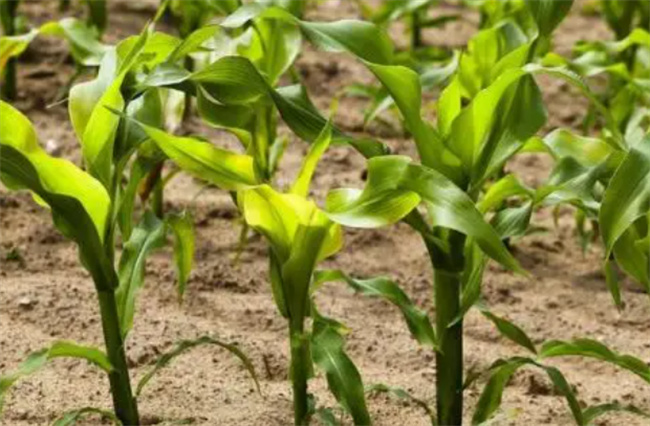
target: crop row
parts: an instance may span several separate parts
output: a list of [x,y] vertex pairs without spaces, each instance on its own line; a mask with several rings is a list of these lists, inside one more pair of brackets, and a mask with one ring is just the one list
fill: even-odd
[[[144,283],[146,258],[172,237],[178,294],[181,301],[194,260],[194,232],[191,212],[169,213],[164,208],[165,186],[180,170],[230,193],[244,221],[243,239],[254,231],[268,241],[269,281],[278,312],[286,321],[295,425],[307,425],[314,416],[323,424],[339,424],[332,407],[320,406],[307,387],[317,368],[324,373],[332,395],[357,426],[371,424],[362,375],[345,349],[346,325],[320,312],[314,297],[325,283],[338,280],[362,295],[383,298],[400,311],[412,338],[435,354],[436,410],[401,389],[380,385],[371,388],[419,401],[436,425],[460,425],[463,421],[463,394],[468,384],[483,376],[486,382],[472,415],[472,424],[485,424],[497,413],[507,381],[522,367],[536,368],[547,374],[579,425],[588,425],[605,412],[624,410],[646,417],[642,409],[613,402],[584,407],[561,371],[546,362],[556,356],[582,356],[613,364],[650,383],[650,366],[639,358],[620,353],[589,337],[535,345],[521,328],[491,310],[480,298],[485,265],[491,259],[517,274],[526,275],[510,248],[531,230],[531,217],[537,209],[571,205],[576,213],[576,225],[584,246],[600,240],[604,246],[603,268],[615,306],[622,310],[621,274],[627,275],[650,294],[650,32],[650,2],[603,0],[599,7],[617,39],[578,44],[569,59],[553,52],[552,35],[574,5],[572,1],[536,0],[468,1],[481,12],[480,28],[461,53],[425,45],[421,30],[459,19],[455,14],[430,19],[431,0],[387,1],[377,10],[359,1],[366,20],[316,22],[303,19],[306,1],[166,1],[141,32],[110,46],[100,40],[106,25],[106,4],[88,0],[89,21],[66,18],[20,33],[16,0],[1,0],[0,9],[5,35],[0,40],[0,64],[4,79],[0,112],[0,172],[6,188],[31,190],[35,201],[51,211],[56,228],[78,246],[81,265],[89,271],[95,286],[106,350],[63,340],[30,355],[18,369],[0,377],[0,405],[11,385],[57,357],[83,358],[107,373],[114,409],[87,407],[63,414],[54,424],[68,426],[87,414],[100,414],[122,425],[140,425],[137,398],[156,373],[184,351],[205,344],[221,346],[240,359],[256,383],[255,370],[244,349],[210,336],[182,342],[163,355],[133,389],[124,350],[136,312],[136,298]],[[16,94],[18,57],[34,39],[47,35],[66,39],[77,68],[67,96],[69,115],[82,152],[83,168],[42,149],[30,120],[9,102]],[[393,154],[381,140],[347,134],[335,125],[337,99],[333,99],[329,118],[315,107],[293,66],[306,41],[322,51],[343,53],[356,59],[376,78],[376,84],[350,86],[344,95],[370,97],[366,123],[396,112],[417,151],[418,159]],[[321,263],[342,249],[343,227],[377,228],[403,222],[422,238],[432,264],[433,319],[390,278],[357,278],[341,270],[321,269]],[[466,377],[463,361],[463,317],[475,308],[505,336],[529,354],[496,360],[486,371]],[[321,158],[331,145],[345,145],[367,158],[364,188],[332,188],[323,207],[310,198],[311,180]],[[541,75],[563,80],[590,102],[582,133],[560,128],[543,135],[548,113],[536,78]],[[545,153],[554,159],[553,172],[544,184],[532,189],[506,170],[506,163],[519,153]],[[309,147],[295,180],[286,188],[273,181],[288,141],[277,132],[280,120]],[[222,149],[202,138],[174,135],[186,116],[196,113],[206,124],[231,132],[242,144],[239,152]],[[396,50],[386,31],[389,23],[405,19],[412,37],[408,49]],[[421,95],[439,89],[433,122]],[[176,22],[179,37],[155,30],[161,18]],[[94,78],[78,83],[75,78],[90,71]],[[601,82],[599,92],[592,89],[591,81]]]

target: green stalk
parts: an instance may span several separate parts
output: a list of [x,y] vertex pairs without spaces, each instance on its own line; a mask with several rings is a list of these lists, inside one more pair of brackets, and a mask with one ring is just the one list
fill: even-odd
[[151,204],[153,213],[159,218],[163,220],[164,214],[164,202],[163,181],[162,176],[159,175],[154,187],[153,191]]
[[[182,120],[183,122],[187,122],[190,118],[192,114],[192,96],[186,93],[185,98],[185,103]],[[184,66],[187,71],[194,72],[194,60],[188,54],[184,59]]]
[[460,315],[461,280],[464,262],[464,246],[465,236],[451,230],[445,237],[449,245],[449,252],[444,252],[432,243],[426,243],[433,267],[436,328],[439,340],[439,349],[436,353],[436,401],[438,425],[443,426],[456,426],[462,424],[463,407],[463,324],[462,320],[455,323],[453,327],[447,327]]
[[139,425],[139,418],[136,400],[133,397],[124,348],[124,343],[120,329],[116,302],[114,291],[98,291],[98,296],[100,308],[103,332],[105,341],[107,355],[114,369],[109,375],[109,379],[114,408],[116,415],[124,425]]
[[[0,98],[11,101],[15,99],[17,94],[16,83],[17,70],[16,69],[16,58],[12,58],[7,61],[3,75],[3,81],[0,92]],[[15,22],[18,3],[18,0],[6,0],[4,1],[0,1],[0,16],[3,29],[3,34],[7,36],[12,36],[16,34]]]
[[291,350],[290,373],[292,382],[293,394],[294,416],[294,424],[297,426],[304,426],[308,424],[308,416],[309,412],[308,403],[307,383],[309,378],[311,360],[309,350],[309,342],[304,335],[304,325],[302,320],[290,326],[290,340]]
[[411,49],[412,51],[423,46],[422,39],[422,35],[420,22],[421,18],[421,10],[414,10],[411,14]]
[[12,58],[7,61],[4,72],[4,80],[2,85],[2,89],[0,93],[0,98],[11,101],[15,99],[17,94],[16,83],[16,58]]

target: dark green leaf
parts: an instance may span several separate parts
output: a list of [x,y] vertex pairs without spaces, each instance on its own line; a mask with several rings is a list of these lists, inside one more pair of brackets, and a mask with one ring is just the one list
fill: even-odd
[[650,383],[650,366],[645,362],[637,358],[630,355],[620,354],[610,349],[600,342],[590,339],[577,339],[569,342],[559,341],[550,341],[545,343],[540,350],[540,358],[545,358],[563,356],[580,356],[598,359],[602,361],[608,362],[633,373]]
[[355,279],[351,277],[339,270],[325,270],[316,272],[314,279],[314,285],[318,286],[322,283],[329,281],[344,281],[354,289],[364,295],[369,296],[379,297],[386,300],[396,306],[401,312],[413,337],[421,344],[435,349],[437,344],[436,336],[431,323],[426,313],[413,304],[409,298],[395,282],[387,278],[381,277],[369,279]]
[[501,317],[499,317],[493,314],[486,309],[481,309],[481,313],[487,318],[492,321],[502,335],[510,340],[537,355],[537,351],[532,341],[522,329],[513,323]]
[[94,407],[85,407],[72,410],[66,412],[62,415],[52,422],[51,426],[71,426],[76,424],[81,419],[90,415],[97,415],[104,419],[108,419],[117,426],[122,426],[122,422],[118,419],[112,411],[110,411]]
[[129,239],[124,245],[119,265],[119,276],[120,284],[115,294],[117,303],[121,332],[124,338],[132,328],[135,311],[136,296],[144,283],[145,265],[147,257],[155,250],[163,246],[165,241],[165,230],[164,223],[157,218],[152,212],[146,211],[141,222],[133,231]]
[[105,353],[99,349],[89,346],[82,346],[70,341],[56,341],[51,346],[32,353],[21,363],[17,370],[5,375],[0,376],[0,413],[4,404],[4,399],[8,391],[15,382],[26,376],[33,374],[45,366],[48,360],[60,357],[69,357],[83,359],[97,366],[109,374],[113,369]]
[[343,350],[343,338],[331,327],[325,326],[320,330],[315,332],[312,338],[312,355],[314,363],[320,368],[325,371],[329,388],[337,400],[353,418],[355,425],[370,425],[371,421],[366,405],[363,385],[360,374],[352,361]]
[[174,358],[195,347],[203,345],[215,345],[227,350],[240,359],[244,366],[251,376],[255,383],[258,393],[260,392],[259,384],[253,364],[250,360],[237,346],[209,336],[203,336],[193,340],[183,340],[177,343],[174,348],[160,356],[151,370],[144,375],[138,383],[136,390],[136,398],[140,395],[144,388],[149,382],[159,371],[167,366]]
[[177,288],[179,301],[182,301],[188,279],[193,265],[195,246],[194,224],[192,215],[186,211],[180,214],[168,216],[166,220],[167,225],[172,229],[174,236],[174,258],[177,274]]

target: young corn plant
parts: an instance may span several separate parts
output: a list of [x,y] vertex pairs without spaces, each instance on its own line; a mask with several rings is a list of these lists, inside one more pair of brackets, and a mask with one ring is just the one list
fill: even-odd
[[599,3],[604,18],[614,33],[617,40],[621,40],[630,35],[633,29],[637,28],[650,29],[650,6],[647,2],[641,1],[635,1],[613,0],[610,1],[602,0]]
[[[340,250],[342,243],[341,226],[333,222],[307,197],[310,181],[320,157],[327,148],[331,139],[331,128],[326,126],[313,144],[293,185],[288,193],[282,193],[265,184],[252,157],[227,151],[195,138],[173,136],[140,123],[143,130],[180,168],[209,183],[230,189],[236,188],[238,204],[248,225],[264,236],[269,242],[269,273],[273,296],[279,311],[287,321],[290,351],[290,377],[293,389],[294,421],[296,425],[307,425],[315,410],[313,397],[308,393],[308,381],[313,375],[314,363],[324,371],[332,393],[358,425],[370,424],[360,375],[353,363],[343,350],[342,324],[321,315],[314,304],[313,295],[318,286],[314,278],[317,264]],[[241,58],[237,58],[243,60],[253,70],[252,64]],[[311,317],[311,327],[307,326]]]
[[100,42],[101,36],[106,26],[105,2],[101,0],[88,1],[89,16],[86,23],[75,18],[65,18],[58,21],[51,21],[28,31],[22,29],[26,25],[19,19],[18,10],[19,0],[0,0],[0,22],[2,26],[2,37],[0,37],[0,70],[3,76],[0,97],[6,100],[14,100],[17,94],[16,79],[17,75],[16,66],[18,57],[38,35],[61,37],[70,44],[70,52],[75,63],[76,71],[67,88],[79,77],[86,67],[98,66],[108,47]]
[[[486,192],[485,184],[498,176],[506,161],[523,148],[546,120],[541,95],[532,76],[541,72],[558,76],[577,86],[594,102],[593,95],[576,76],[560,69],[547,69],[528,63],[538,46],[547,44],[552,31],[568,12],[572,2],[533,1],[525,4],[536,29],[533,34],[513,30],[500,32],[503,26],[478,36],[468,55],[461,58],[458,72],[439,100],[437,128],[421,119],[421,90],[417,74],[405,67],[392,65],[392,46],[386,36],[372,24],[355,21],[314,23],[297,20],[277,9],[262,11],[264,15],[296,23],[306,37],[319,47],[332,51],[347,51],[359,57],[391,94],[413,136],[422,164],[416,164],[408,157],[382,156],[368,160],[368,181],[364,190],[346,189],[332,192],[328,198],[327,209],[329,217],[336,222],[355,227],[377,227],[403,220],[420,234],[429,252],[434,273],[437,342],[436,351],[437,424],[461,424],[463,404],[462,317],[478,301],[482,273],[487,255],[514,271],[521,271],[519,265],[502,243],[502,239],[525,232],[534,206],[546,200],[551,187],[539,193],[529,192],[510,177]],[[509,338],[536,352],[534,347],[519,328],[485,310],[485,315]],[[505,209],[502,203],[509,195],[527,194],[528,200],[522,207]],[[621,134],[615,131],[608,143],[621,144]],[[491,227],[486,221],[483,214],[494,211]],[[479,407],[477,419],[493,412]],[[297,134],[301,130],[296,123],[284,118]]]
[[[0,23],[2,27],[3,38],[16,36],[17,14],[18,0],[4,0],[0,2]],[[12,100],[16,98],[16,58],[7,59],[7,64],[0,68],[2,72],[2,87],[0,93],[1,99]]]
[[[545,66],[564,67],[589,81],[596,80],[602,88],[596,93],[600,100],[611,112],[617,123],[619,130],[623,131],[636,109],[650,107],[650,65],[647,60],[650,49],[650,34],[647,28],[638,27],[634,29],[631,33],[622,39],[615,41],[580,42],[574,46],[572,58],[565,58],[555,53],[548,53],[542,61]],[[585,131],[597,130],[600,124],[598,120],[598,113],[592,106],[585,118],[583,124]]]
[[[0,103],[0,168],[2,181],[10,189],[29,189],[37,202],[51,210],[55,226],[78,246],[81,263],[90,273],[96,288],[106,351],[65,341],[56,342],[48,348],[34,353],[14,372],[0,378],[0,399],[4,396],[9,387],[23,376],[35,372],[50,359],[65,356],[85,359],[103,369],[108,375],[113,403],[113,418],[125,425],[140,425],[136,398],[155,373],[184,351],[199,344],[211,344],[223,347],[241,359],[253,375],[252,364],[237,347],[211,337],[182,342],[170,352],[163,355],[152,369],[139,383],[134,394],[126,361],[125,342],[134,323],[136,298],[144,283],[145,261],[150,253],[164,245],[168,230],[173,231],[175,238],[175,257],[179,278],[179,290],[183,289],[192,264],[193,243],[190,216],[171,217],[163,222],[147,210],[136,226],[130,229],[131,218],[125,220],[125,213],[133,214],[130,189],[137,185],[140,175],[131,174],[125,182],[124,168],[144,141],[142,134],[126,128],[124,120],[109,110],[124,111],[126,115],[151,120],[156,115],[144,97],[131,98],[134,92],[131,84],[147,65],[153,66],[179,43],[147,27],[140,36],[130,37],[109,50],[104,56],[96,79],[76,86],[71,90],[69,106],[71,121],[81,143],[85,171],[66,160],[51,157],[39,146],[35,131],[27,118],[7,103]],[[120,233],[125,244],[116,265],[116,239]],[[65,415],[75,417],[99,411],[95,409],[80,409]]]
[[[172,2],[169,7],[182,18],[180,30],[185,47],[178,51],[183,54],[173,54],[152,71],[149,81],[155,88],[162,84],[173,87],[193,72],[199,72],[224,56],[237,55],[250,59],[269,82],[270,86],[276,86],[279,80],[292,65],[300,50],[301,40],[299,31],[281,22],[265,20],[250,22],[245,16],[242,20],[233,13],[241,4],[237,1],[227,2]],[[277,112],[272,103],[266,98],[235,99],[231,101],[212,97],[207,90],[191,91],[183,90],[185,98],[185,118],[191,111],[194,98],[200,117],[209,125],[229,131],[238,138],[249,154],[255,158],[259,171],[266,181],[270,181],[284,151],[287,141],[277,135]],[[153,190],[152,200],[157,207],[156,213],[162,215],[162,189],[164,182],[160,173],[163,167],[164,158],[147,175],[148,188]],[[297,13],[301,10],[295,3],[291,2],[276,2]],[[228,15],[219,25],[210,22],[214,17]],[[171,85],[167,78],[172,75]],[[266,7],[256,3],[255,7]]]
[[[361,0],[355,0],[359,6],[363,18],[385,28],[393,23],[403,19],[406,20],[407,30],[410,36],[409,41],[409,53],[416,56],[422,53],[427,47],[423,40],[422,35],[423,29],[439,27],[444,25],[449,22],[459,19],[460,15],[444,15],[433,18],[429,17],[429,10],[440,2],[437,0],[409,0],[405,1],[395,0],[384,0],[379,7],[374,8],[365,1]],[[427,57],[432,52],[424,53]]]

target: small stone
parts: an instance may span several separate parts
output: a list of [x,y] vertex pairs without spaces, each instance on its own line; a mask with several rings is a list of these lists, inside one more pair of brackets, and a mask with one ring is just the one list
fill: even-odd
[[23,297],[18,300],[18,306],[23,309],[27,310],[31,310],[36,304],[38,302],[28,297]]
[[48,154],[56,156],[57,155],[61,154],[62,150],[62,146],[56,140],[52,139],[48,139],[45,144],[45,149]]

